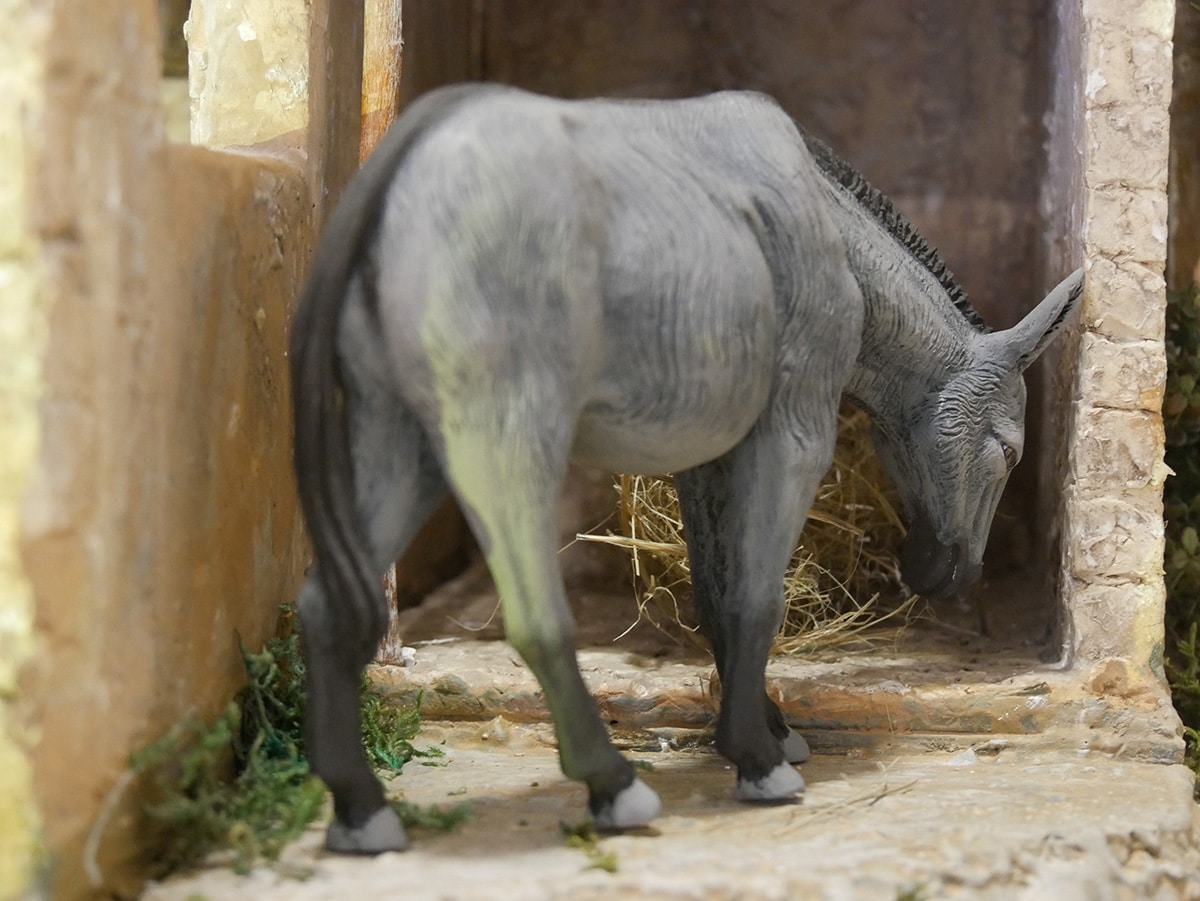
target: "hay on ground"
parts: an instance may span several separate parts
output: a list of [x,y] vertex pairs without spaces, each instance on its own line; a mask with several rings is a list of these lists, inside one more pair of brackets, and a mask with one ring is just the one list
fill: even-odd
[[[883,621],[901,622],[915,599],[904,600],[899,588],[898,551],[904,532],[893,493],[879,467],[870,444],[868,419],[862,412],[846,410],[839,416],[839,438],[833,465],[820,486],[801,539],[784,580],[786,615],[774,648],[775,653],[802,654],[860,641]],[[579,539],[604,542],[626,549],[630,554],[638,602],[638,621],[646,620],[674,635],[680,625],[701,645],[690,609],[690,575],[678,502],[671,478],[623,475],[618,479],[620,533],[579,535]]]

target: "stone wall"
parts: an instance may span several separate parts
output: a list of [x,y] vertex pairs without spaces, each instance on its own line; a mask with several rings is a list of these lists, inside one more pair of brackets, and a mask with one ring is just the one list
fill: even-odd
[[[257,90],[254,125],[285,122],[291,153],[260,145],[236,155],[166,142],[159,94],[160,52],[156,0],[94,0],[83,17],[73,3],[6,0],[0,4],[0,167],[19,176],[0,193],[0,280],[6,303],[0,334],[0,461],[0,898],[18,897],[37,868],[39,889],[59,898],[132,895],[154,843],[139,815],[139,786],[128,771],[128,756],[182,720],[216,714],[243,680],[237,638],[256,647],[273,628],[279,603],[290,602],[307,559],[292,483],[285,338],[289,310],[305,269],[320,211],[356,166],[362,21],[339,5],[314,0],[294,27],[288,101],[304,115],[284,120],[261,107],[274,94]],[[211,45],[252,55],[283,18],[266,2],[232,20],[209,18]],[[228,144],[253,145],[265,136],[238,130],[221,102],[220,52],[206,57],[212,132]],[[252,73],[271,78],[269,64]]]
[[[1119,0],[1063,0],[1060,8],[1070,30],[1078,29],[1078,49],[1065,55],[1060,114],[1077,136],[1074,158],[1065,159],[1055,176],[1075,180],[1077,202],[1061,213],[1064,222],[1075,223],[1089,275],[1076,337],[1065,353],[1073,362],[1073,388],[1066,434],[1066,488],[1063,507],[1063,568],[1061,580],[1067,661],[1082,672],[1112,668],[1114,659],[1130,669],[1131,689],[1162,698],[1162,619],[1164,610],[1162,492],[1165,476],[1161,406],[1165,374],[1163,334],[1167,207],[1166,192],[1174,0],[1155,0],[1131,6]],[[1057,253],[1074,255],[1066,246]]]

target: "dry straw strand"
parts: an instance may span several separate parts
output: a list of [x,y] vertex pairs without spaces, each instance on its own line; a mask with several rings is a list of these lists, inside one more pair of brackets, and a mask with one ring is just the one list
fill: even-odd
[[[858,643],[879,634],[880,623],[902,624],[916,600],[899,598],[898,550],[904,531],[892,493],[871,449],[869,419],[860,411],[845,410],[839,418],[839,437],[833,465],[818,491],[807,524],[784,581],[786,613],[774,650],[782,654],[803,654]],[[673,636],[682,625],[690,636],[696,632],[685,601],[690,593],[690,575],[680,512],[672,479],[622,474],[617,483],[620,534],[584,534],[578,539],[604,542],[629,550],[638,599],[638,622],[647,621]]]

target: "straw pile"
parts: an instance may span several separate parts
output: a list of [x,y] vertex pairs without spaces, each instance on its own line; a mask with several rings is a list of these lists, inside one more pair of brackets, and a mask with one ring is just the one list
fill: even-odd
[[[821,485],[785,580],[786,616],[773,651],[783,654],[801,654],[863,640],[865,631],[885,620],[901,621],[914,602],[900,595],[897,558],[904,529],[898,516],[896,501],[870,446],[869,421],[863,412],[844,410],[840,417],[838,443],[832,468]],[[580,535],[580,539],[605,542],[626,549],[630,553],[638,602],[638,621],[647,620],[669,634],[678,634],[679,625],[700,645],[691,611],[688,561],[677,499],[671,479],[623,475],[618,481],[620,534]]]

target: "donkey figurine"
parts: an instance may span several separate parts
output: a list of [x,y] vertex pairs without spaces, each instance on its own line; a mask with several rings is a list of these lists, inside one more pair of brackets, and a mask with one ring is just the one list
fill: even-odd
[[658,815],[659,800],[615,749],[577,668],[572,621],[555,555],[557,502],[569,460],[630,473],[674,473],[685,527],[697,616],[713,648],[723,688],[715,745],[737,768],[736,797],[749,801],[790,799],[805,786],[794,766],[809,750],[765,693],[767,652],[782,618],[782,576],[834,449],[839,401],[845,394],[872,415],[876,445],[911,523],[901,564],[909,588],[929,597],[960,595],[976,580],[996,504],[1022,449],[1026,369],[1059,331],[1082,291],[1082,270],[1069,276],[1015,328],[990,333],[934,252],[878,192],[764,96],[736,91],[680,101],[561,101],[501,87],[457,86],[425,95],[398,121],[349,188],[325,231],[292,326],[291,349],[296,473],[317,563],[298,599],[307,664],[311,763],[335,797],[327,848],[368,854],[405,847],[406,838],[360,748],[358,684],[388,621],[379,578],[448,491],[458,499],[498,584],[508,639],[538,678],[554,721],[563,773],[588,785],[590,814],[602,829],[638,828]]

